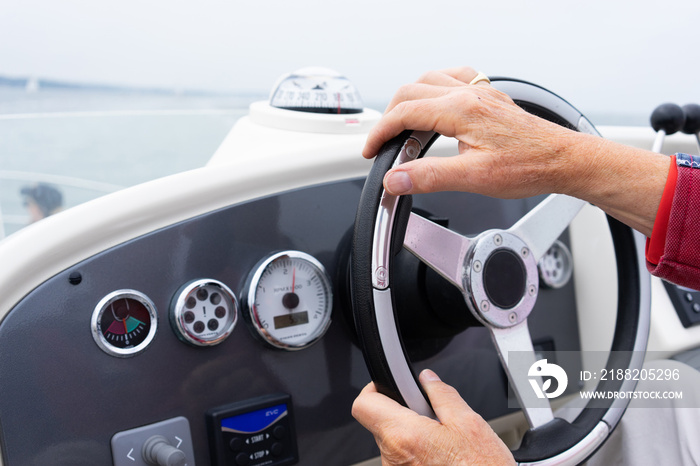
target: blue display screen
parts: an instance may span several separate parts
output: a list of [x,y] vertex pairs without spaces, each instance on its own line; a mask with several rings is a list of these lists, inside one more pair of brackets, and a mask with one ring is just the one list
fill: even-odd
[[285,417],[288,413],[286,404],[281,404],[226,418],[221,420],[221,431],[232,432],[246,434],[251,434],[263,431],[267,429],[281,419]]

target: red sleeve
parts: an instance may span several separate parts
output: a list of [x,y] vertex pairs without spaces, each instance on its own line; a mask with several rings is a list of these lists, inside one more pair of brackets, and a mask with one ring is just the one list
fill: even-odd
[[679,285],[700,290],[700,210],[695,204],[700,198],[700,165],[696,158],[682,154],[676,154],[676,176],[674,188],[670,175],[660,204],[668,203],[671,197],[668,215],[661,205],[653,228],[652,237],[648,242],[647,253],[647,268],[654,275]]
[[646,258],[648,262],[654,265],[658,265],[664,250],[670,214],[677,181],[678,170],[675,156],[671,156],[671,162],[667,179],[660,204],[656,216],[651,237],[647,239],[646,248]]

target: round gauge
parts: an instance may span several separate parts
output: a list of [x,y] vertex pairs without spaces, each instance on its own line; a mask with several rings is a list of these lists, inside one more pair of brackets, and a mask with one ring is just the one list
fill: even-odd
[[271,95],[270,103],[272,107],[305,112],[317,113],[348,114],[359,113],[363,112],[363,103],[359,93],[352,83],[347,78],[332,70],[315,67],[301,69],[281,77]]
[[91,327],[94,340],[101,349],[112,356],[121,357],[130,357],[144,350],[151,342],[155,336],[157,328],[157,315],[154,303],[143,293],[133,290],[119,290],[111,293],[103,298],[96,307],[93,313],[91,321]]
[[217,280],[209,279],[201,279],[189,283],[180,288],[172,301],[170,316],[171,322],[176,333],[182,340],[197,346],[211,346],[219,344],[230,335],[237,321],[238,311],[238,302],[232,291],[225,285]]
[[246,289],[247,294],[244,300],[248,310],[244,314],[258,334],[269,344],[277,348],[292,350],[302,349],[312,344],[322,337],[330,325],[333,299],[330,280],[322,264],[310,255],[296,251],[285,251],[270,256],[262,261],[250,275]]

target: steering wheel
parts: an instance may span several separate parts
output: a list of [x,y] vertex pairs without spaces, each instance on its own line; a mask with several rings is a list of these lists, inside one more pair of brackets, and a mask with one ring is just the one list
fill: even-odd
[[[397,320],[399,314],[392,286],[395,277],[394,260],[401,247],[406,248],[460,291],[472,313],[489,331],[502,364],[530,427],[513,455],[519,464],[576,464],[584,461],[602,445],[619,421],[629,402],[629,398],[590,401],[573,422],[554,417],[548,397],[537,397],[527,373],[528,368],[535,367],[536,359],[527,323],[539,292],[538,262],[573,220],[585,202],[565,195],[550,195],[507,230],[488,230],[474,237],[465,237],[411,212],[411,196],[392,196],[385,192],[382,183],[385,174],[392,167],[423,156],[439,135],[432,132],[406,131],[384,145],[372,166],[361,195],[354,230],[351,275],[353,312],[360,343],[371,377],[379,391],[420,414],[436,418],[413,370],[402,341]],[[650,317],[650,280],[644,269],[641,235],[608,216],[617,265],[618,291],[617,317],[611,350],[617,357],[608,359],[607,369],[641,369],[648,336]],[[507,94],[525,110],[576,130],[598,135],[593,125],[570,104],[552,92],[528,82],[505,78],[491,78],[492,85]],[[635,380],[608,380],[599,382],[598,391],[634,391]]]

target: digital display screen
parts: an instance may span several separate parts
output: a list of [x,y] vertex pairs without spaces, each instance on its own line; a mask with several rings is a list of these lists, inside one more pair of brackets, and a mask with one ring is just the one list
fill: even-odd
[[279,329],[284,328],[305,324],[309,322],[307,310],[302,312],[299,312],[282,315],[274,317],[274,325],[275,329]]

